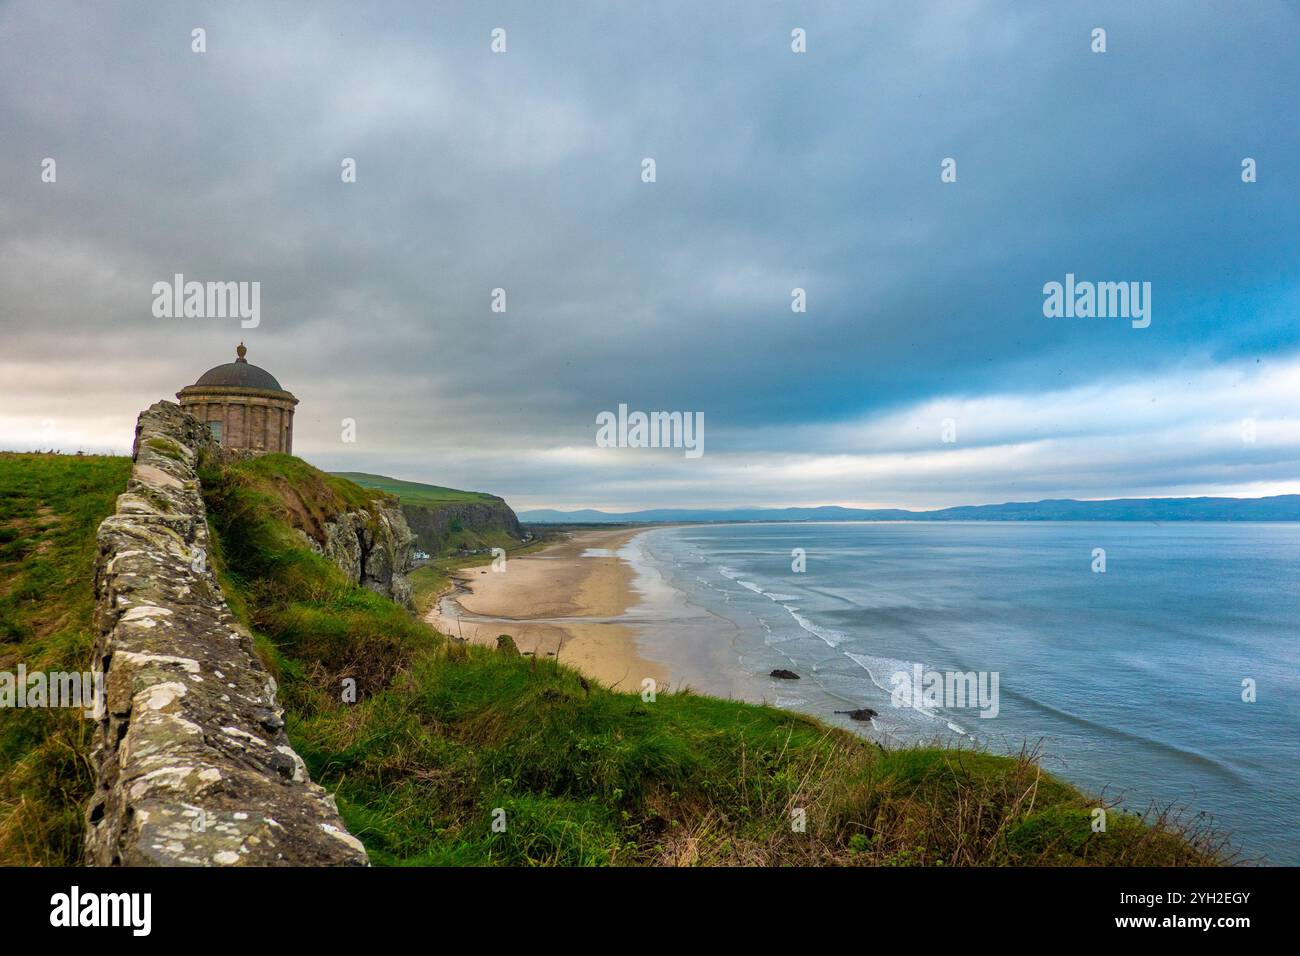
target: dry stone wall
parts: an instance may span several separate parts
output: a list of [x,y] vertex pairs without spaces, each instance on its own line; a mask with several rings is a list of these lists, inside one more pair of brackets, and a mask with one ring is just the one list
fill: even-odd
[[159,402],[143,412],[138,420],[132,477],[113,514],[101,524],[98,535],[95,665],[105,671],[105,708],[95,730],[94,759],[99,781],[88,809],[86,856],[91,865],[366,865],[363,845],[346,830],[331,795],[309,779],[304,763],[288,742],[274,682],[254,654],[251,636],[230,613],[209,562],[206,516],[196,469],[200,453],[217,453],[204,426],[173,403]]

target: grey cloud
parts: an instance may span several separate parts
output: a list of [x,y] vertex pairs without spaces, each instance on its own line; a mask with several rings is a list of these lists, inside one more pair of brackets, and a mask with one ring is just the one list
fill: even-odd
[[[600,4],[388,5],[142,4],[71,9],[22,1],[0,9],[0,312],[12,374],[4,403],[13,417],[83,420],[88,399],[127,436],[136,410],[226,358],[238,339],[303,399],[298,440],[313,460],[526,496],[534,504],[724,502],[742,489],[638,469],[606,473],[544,457],[544,450],[590,444],[595,413],[625,400],[639,408],[703,409],[710,420],[710,457],[834,453],[822,429],[953,395],[1024,394],[1288,353],[1297,347],[1295,256],[1300,210],[1294,176],[1298,20],[1293,5],[1264,2],[1232,11],[1170,3],[1101,3],[1070,11],[999,3],[868,5],[663,4],[642,11]],[[1150,330],[1042,318],[1040,285],[1066,273],[1154,282],[1157,314]],[[248,333],[216,321],[154,320],[148,288],[170,275],[262,281],[264,324]],[[1046,470],[1042,476],[933,477],[885,493],[946,503],[1029,483],[1046,493],[1069,482]],[[1113,465],[1114,494],[1165,484],[1169,462],[1137,458]],[[827,485],[750,488],[749,502],[844,500],[859,489]],[[1229,466],[1216,475],[1199,446],[1185,449],[1186,474],[1208,487],[1238,480]],[[366,438],[355,450],[337,445],[339,419],[356,417]],[[1246,188],[1236,173],[1242,155],[1259,158],[1261,181]],[[40,184],[36,164],[46,154],[59,159],[59,184]],[[958,184],[939,185],[938,161],[958,157]],[[1108,28],[1110,53],[1088,52],[1091,26]],[[487,32],[507,27],[511,52],[492,56]],[[809,54],[789,53],[789,29],[808,29]],[[791,286],[808,288],[809,313],[789,312]],[[207,27],[209,53],[189,52],[189,29]],[[338,182],[342,157],[358,159],[358,184]],[[506,287],[510,311],[492,315],[488,292]],[[641,157],[658,160],[658,183],[639,182]],[[34,396],[27,384],[44,375],[52,385]]]

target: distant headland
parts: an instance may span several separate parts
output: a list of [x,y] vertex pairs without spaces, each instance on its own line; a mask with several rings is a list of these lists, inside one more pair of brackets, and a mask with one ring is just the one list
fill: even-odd
[[616,513],[589,509],[570,511],[543,509],[518,512],[521,522],[542,524],[695,522],[844,521],[1300,521],[1300,494],[1253,498],[1209,497],[1171,498],[1126,498],[1095,500],[1056,499],[953,507],[929,511],[897,509],[860,509],[832,506],[778,508],[690,509],[657,509]]

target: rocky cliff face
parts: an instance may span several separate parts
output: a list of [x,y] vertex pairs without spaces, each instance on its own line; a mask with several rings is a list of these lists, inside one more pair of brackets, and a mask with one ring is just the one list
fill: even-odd
[[133,475],[115,513],[101,524],[98,537],[95,667],[104,671],[105,701],[96,721],[93,760],[99,779],[87,813],[87,860],[93,865],[365,865],[364,847],[345,828],[331,795],[309,780],[304,763],[288,742],[273,680],[255,656],[251,637],[231,614],[207,557],[207,523],[195,466],[201,454],[216,454],[202,425],[171,402],[159,402],[141,414],[137,427]]
[[420,547],[432,554],[436,554],[449,544],[456,544],[456,533],[464,528],[480,532],[502,531],[517,539],[522,539],[523,531],[513,510],[501,499],[494,502],[452,503],[437,505],[424,505],[402,504],[401,510]]
[[350,581],[382,594],[410,610],[415,610],[410,585],[406,575],[411,568],[414,548],[414,536],[398,505],[378,502],[370,509],[341,513],[324,522],[323,541],[318,541],[304,532],[300,532],[310,547],[333,560],[348,577]]

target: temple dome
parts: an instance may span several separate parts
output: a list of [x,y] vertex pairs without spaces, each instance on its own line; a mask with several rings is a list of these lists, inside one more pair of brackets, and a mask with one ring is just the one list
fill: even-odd
[[245,345],[239,343],[236,361],[209,369],[194,384],[181,389],[176,395],[182,408],[207,427],[216,443],[227,449],[249,451],[255,454],[280,452],[291,454],[294,408],[299,400],[283,388],[275,377],[265,370],[247,362]]
[[245,357],[247,349],[241,344],[237,350],[237,357],[236,361],[214,367],[202,374],[194,384],[194,387],[218,386],[223,387],[241,387],[284,391],[277,379],[263,368],[248,363]]

